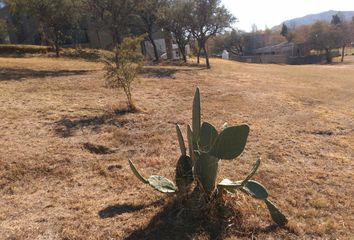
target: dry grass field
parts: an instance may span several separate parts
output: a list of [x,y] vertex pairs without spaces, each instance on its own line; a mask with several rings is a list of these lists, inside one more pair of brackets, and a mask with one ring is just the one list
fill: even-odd
[[[135,84],[133,92],[136,104],[142,110],[137,113],[124,113],[125,101],[123,93],[105,88],[101,64],[76,60],[43,58],[0,58],[0,239],[227,239],[354,239],[354,57],[348,57],[346,64],[296,66],[244,64],[230,61],[212,60],[213,68],[209,70],[195,67],[149,67]],[[275,228],[265,207],[246,197],[236,196],[241,221],[239,225],[231,225],[219,232],[209,232],[201,227],[184,229],[173,222],[177,217],[168,207],[173,198],[156,192],[147,186],[140,184],[130,171],[127,160],[132,159],[145,175],[158,174],[174,179],[174,170],[179,152],[174,124],[178,123],[185,129],[191,121],[191,104],[196,85],[201,87],[203,118],[220,127],[226,120],[231,124],[248,123],[252,130],[243,156],[233,162],[221,162],[220,178],[243,179],[259,155],[264,160],[255,179],[260,181],[268,188],[271,198],[290,219],[287,228]]]

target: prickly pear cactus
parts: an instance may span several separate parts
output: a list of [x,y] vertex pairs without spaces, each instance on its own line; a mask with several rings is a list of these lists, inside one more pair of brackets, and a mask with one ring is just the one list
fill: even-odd
[[173,193],[179,190],[180,192],[187,188],[195,181],[196,187],[191,196],[192,201],[195,206],[193,209],[201,209],[211,198],[216,191],[226,191],[232,194],[239,190],[265,203],[273,220],[280,226],[284,226],[287,222],[286,218],[280,211],[268,198],[268,192],[262,184],[251,179],[257,171],[262,160],[257,160],[252,169],[244,180],[234,181],[225,179],[216,185],[219,160],[232,160],[241,155],[245,148],[248,136],[250,130],[248,125],[230,126],[226,123],[222,126],[220,133],[213,125],[207,122],[201,122],[200,93],[198,87],[193,100],[192,121],[192,127],[187,125],[187,138],[189,154],[187,156],[187,150],[181,129],[177,124],[176,129],[181,153],[176,166],[176,185],[171,181],[166,178],[159,176],[152,176],[147,179],[142,176],[137,170],[133,163],[129,161],[130,166],[133,172],[138,179],[145,184],[148,184],[158,191],[165,193]]

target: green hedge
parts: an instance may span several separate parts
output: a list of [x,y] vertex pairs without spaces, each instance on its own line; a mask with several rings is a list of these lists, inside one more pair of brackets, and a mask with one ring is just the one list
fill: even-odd
[[28,45],[10,44],[0,44],[0,54],[22,55],[27,54],[44,54],[51,50],[51,47],[47,46],[32,45]]

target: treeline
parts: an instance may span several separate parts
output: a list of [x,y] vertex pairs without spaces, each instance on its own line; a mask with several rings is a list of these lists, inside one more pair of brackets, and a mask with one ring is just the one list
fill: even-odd
[[292,26],[288,26],[284,24],[280,27],[275,29],[267,29],[263,31],[260,31],[254,26],[253,31],[248,33],[234,29],[226,32],[215,37],[210,42],[210,47],[212,54],[219,54],[224,50],[236,55],[252,55],[255,49],[278,44],[286,41],[298,44],[305,44],[308,48],[325,54],[329,64],[332,60],[333,55],[332,52],[335,49],[341,49],[341,61],[344,61],[345,52],[345,48],[352,45],[354,42],[354,18],[350,21],[346,21],[338,14],[334,14],[330,22],[319,21],[311,25]]
[[[206,46],[209,39],[212,37],[222,33],[234,23],[236,19],[222,4],[220,0],[103,0],[3,0],[3,4],[9,7],[14,22],[21,28],[21,19],[25,16],[32,19],[35,23],[39,36],[40,41],[42,45],[51,45],[59,56],[61,46],[71,38],[76,29],[80,29],[82,22],[88,19],[98,31],[104,31],[110,34],[113,43],[113,47],[120,45],[125,37],[130,36],[139,36],[144,34],[146,40],[150,41],[154,51],[155,61],[159,61],[159,56],[156,44],[153,37],[156,32],[162,29],[166,32],[172,33],[185,62],[186,60],[185,46],[192,40],[197,43],[197,52],[198,61],[202,53],[206,58],[206,63],[208,68],[210,67],[208,51]],[[0,24],[0,30],[3,28]]]

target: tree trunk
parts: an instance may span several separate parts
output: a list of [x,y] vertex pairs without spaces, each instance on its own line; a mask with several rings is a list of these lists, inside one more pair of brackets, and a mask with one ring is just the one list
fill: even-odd
[[148,35],[149,40],[151,43],[153,47],[155,59],[156,63],[157,62],[159,61],[159,57],[157,49],[157,47],[151,34],[149,32],[149,37]]
[[326,53],[326,62],[329,63],[327,64],[332,63],[332,58],[331,54],[330,49],[325,49]]
[[197,58],[197,64],[200,64],[200,57],[202,48],[198,45],[198,49]]
[[341,62],[344,62],[345,46],[344,44],[342,47],[342,51]]
[[100,37],[98,29],[96,29],[95,32],[96,32],[96,36],[98,41],[99,48],[102,48],[101,38]]
[[132,99],[131,90],[129,86],[125,87],[124,86],[124,91],[126,95],[127,99],[127,103],[129,111],[134,112],[137,110],[137,109]]
[[173,59],[173,55],[172,50],[173,52],[172,45],[172,37],[170,32],[166,31],[164,31],[165,41],[166,45],[166,49],[167,59],[173,60],[171,59]]
[[208,52],[207,51],[205,44],[203,44],[203,48],[205,56],[206,61],[206,65],[209,70],[211,68],[209,60]]
[[181,45],[183,44],[178,44],[179,49],[182,55],[183,60],[186,64],[187,62],[186,54],[185,50],[185,46]]
[[60,47],[58,43],[56,42],[55,41],[54,46],[56,54],[56,57],[59,58],[60,56]]

